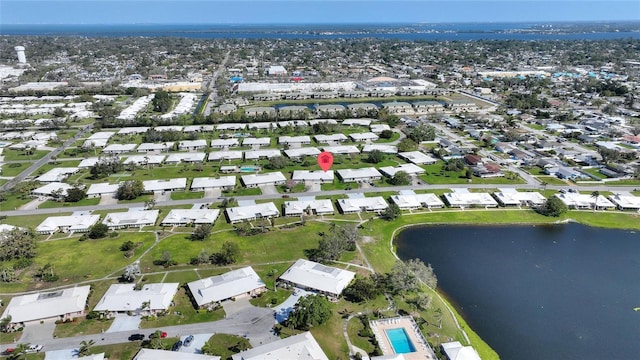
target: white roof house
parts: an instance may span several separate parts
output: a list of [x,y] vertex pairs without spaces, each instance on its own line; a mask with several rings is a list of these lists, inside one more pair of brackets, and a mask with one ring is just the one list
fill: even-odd
[[434,194],[430,193],[420,194],[416,194],[411,190],[405,190],[407,191],[402,191],[397,195],[391,196],[391,201],[397,205],[401,210],[417,209],[422,207],[431,208],[440,208],[444,207],[444,204],[440,198]]
[[494,195],[500,204],[504,206],[538,206],[542,205],[546,202],[546,198],[537,192],[519,192],[514,188],[498,188],[499,191],[494,193]]
[[184,127],[183,126],[175,125],[164,125],[162,126],[158,126],[154,127],[154,130],[161,132],[173,131],[182,132],[182,131]]
[[155,225],[157,218],[159,214],[159,210],[135,210],[131,209],[128,212],[108,213],[102,223],[106,225],[111,229],[120,229],[125,228],[151,226]]
[[448,359],[455,360],[481,360],[481,358],[472,346],[463,346],[458,340],[453,342],[442,343],[441,346]]
[[306,332],[272,342],[232,355],[232,360],[280,360],[285,359],[308,360],[329,360],[311,333],[312,332]]
[[304,135],[301,136],[280,136],[278,139],[278,143],[281,144],[286,144],[290,145],[299,144],[310,144],[312,139],[308,136]]
[[337,170],[338,175],[342,180],[344,182],[356,182],[376,180],[382,178],[382,174],[378,170],[373,167],[367,167],[369,168],[351,169],[343,169]]
[[220,210],[216,209],[172,209],[162,222],[162,225],[167,225],[171,226],[176,225],[199,224],[213,224],[219,216]]
[[348,136],[354,141],[359,142],[374,141],[379,139],[379,136],[371,132],[367,132],[363,133],[353,133]]
[[17,296],[13,297],[2,314],[1,318],[11,317],[11,323],[16,324],[55,318],[60,319],[66,319],[81,316],[84,312],[87,300],[90,290],[90,286],[86,285],[49,292],[43,292]]
[[134,360],[156,360],[160,359],[165,360],[220,360],[222,357],[199,354],[175,351],[153,349],[145,348],[141,348],[137,353],[133,359]]
[[50,196],[55,197],[60,196],[62,197],[67,195],[67,190],[74,188],[74,186],[65,183],[57,182],[52,182],[31,191],[32,194],[38,196]]
[[109,139],[104,138],[106,139],[99,139],[85,140],[82,146],[82,147],[86,149],[97,148],[102,148],[106,147]]
[[628,192],[618,192],[608,197],[620,210],[640,210],[640,197],[635,196]]
[[207,154],[203,152],[191,152],[189,153],[170,153],[165,160],[165,163],[178,163],[185,162],[183,163],[200,162],[204,162],[205,158],[206,158]]
[[239,140],[236,138],[231,138],[227,139],[215,139],[211,140],[210,145],[211,148],[222,148],[235,147],[239,146]]
[[36,232],[43,234],[52,234],[57,231],[66,232],[84,232],[88,231],[90,227],[99,221],[100,217],[99,215],[72,215],[70,216],[64,216],[48,217],[36,227]]
[[329,296],[336,299],[351,282],[355,276],[354,272],[333,267],[326,266],[318,263],[302,259],[298,259],[295,263],[280,276],[279,280],[301,288],[313,290]]
[[596,198],[589,194],[585,194],[566,192],[568,193],[558,193],[553,195],[559,198],[567,207],[577,209],[592,209],[596,206],[596,209],[614,209],[616,206],[604,196],[598,196],[596,204]]
[[194,281],[187,284],[193,298],[199,307],[209,304],[224,301],[224,300],[248,294],[252,295],[266,290],[266,285],[252,268],[249,266],[239,269],[230,271],[220,275]]
[[372,121],[371,119],[345,119],[342,123],[343,125],[348,126],[366,126],[366,127],[370,126],[370,125]]
[[236,182],[236,176],[221,176],[220,178],[204,177],[197,178],[193,178],[191,185],[191,191],[203,191],[208,188],[231,189],[235,188]]
[[314,138],[318,143],[330,143],[347,141],[349,139],[346,135],[339,133],[336,134],[326,135],[319,134],[321,135],[315,135]]
[[126,128],[121,128],[118,132],[118,134],[124,135],[137,134],[141,134],[147,132],[149,129],[149,127],[124,127]]
[[169,151],[173,148],[174,144],[174,142],[167,142],[163,143],[143,143],[138,146],[137,151],[138,152],[156,152]]
[[466,208],[467,207],[497,207],[498,204],[494,198],[488,193],[471,193],[466,189],[452,189],[453,193],[446,193],[443,195],[446,202],[452,207]]
[[395,145],[381,144],[368,144],[363,146],[362,152],[365,153],[371,152],[375,150],[385,153],[391,154],[395,154],[399,151]]
[[334,210],[332,203],[330,199],[315,200],[304,200],[303,199],[296,201],[286,201],[284,204],[284,216],[298,216],[302,214],[308,209],[311,209],[314,214],[318,215],[333,214]]
[[54,168],[36,178],[37,181],[44,182],[61,182],[65,180],[68,176],[75,173],[81,169],[77,167],[61,167],[59,168]]
[[334,146],[328,146],[322,147],[323,151],[331,152],[333,154],[349,154],[360,153],[360,151],[356,146],[352,145],[336,145]]
[[238,159],[242,159],[243,155],[243,151],[231,150],[224,150],[220,151],[210,152],[208,155],[208,160],[210,161],[229,160]]
[[253,160],[263,158],[271,158],[278,157],[282,156],[281,151],[278,149],[262,149],[260,150],[249,150],[244,153],[245,160]]
[[92,158],[87,158],[82,160],[78,166],[78,168],[89,168],[95,165],[101,159],[98,157],[90,157]]
[[234,207],[226,209],[226,216],[230,223],[236,223],[244,221],[249,221],[254,220],[258,218],[265,218],[278,217],[280,214],[277,208],[273,202],[267,202],[269,203],[264,203],[249,205]]
[[241,176],[241,180],[245,187],[251,188],[252,187],[257,187],[263,185],[273,185],[284,184],[287,178],[280,172],[272,172],[270,173],[257,174],[253,174],[245,175]]
[[116,132],[104,131],[100,131],[102,132],[97,132],[88,137],[87,140],[109,139],[116,134]]
[[98,183],[96,184],[91,184],[89,188],[86,193],[89,198],[95,197],[99,197],[103,195],[114,195],[117,191],[119,184]]
[[200,150],[206,148],[207,146],[207,141],[202,139],[197,139],[199,140],[184,140],[179,142],[178,149],[183,151],[187,150],[188,151]]
[[408,163],[410,164],[402,164],[396,167],[389,166],[387,167],[381,167],[379,170],[384,174],[390,177],[392,177],[398,172],[402,171],[410,175],[416,175],[425,173],[424,169],[417,165]]
[[94,308],[94,311],[126,312],[131,311],[141,311],[143,303],[150,302],[147,310],[151,313],[168,309],[178,289],[179,283],[145,283],[141,290],[135,290],[135,284],[112,284]]
[[123,164],[128,164],[132,163],[138,165],[143,165],[152,164],[157,165],[162,163],[167,155],[133,155],[127,157]]
[[285,150],[284,151],[285,154],[290,158],[297,158],[303,156],[316,156],[320,154],[320,150],[314,147],[304,147],[300,148],[293,148]]
[[131,152],[136,148],[137,144],[113,144],[106,146],[102,151],[103,153],[114,154],[118,154],[122,153]]
[[144,190],[145,192],[166,191],[185,190],[186,188],[187,178],[174,178],[176,179],[158,180],[147,180],[143,181]]
[[380,196],[374,197],[352,197],[345,199],[338,199],[338,205],[344,214],[355,213],[366,211],[380,212],[388,208],[388,205],[384,198]]
[[403,152],[398,154],[398,156],[412,163],[417,164],[434,164],[438,160],[430,156],[419,151],[413,151],[411,152]]
[[247,138],[243,139],[242,144],[244,146],[258,146],[262,147],[263,146],[269,146],[271,143],[271,138],[267,137],[264,137],[260,138]]
[[333,182],[334,178],[334,170],[322,171],[295,170],[292,175],[292,180],[298,182],[317,182],[322,183],[329,182]]
[[216,129],[220,131],[229,130],[242,130],[246,128],[248,124],[240,123],[223,123],[217,125]]
[[214,125],[188,125],[190,126],[186,126],[183,128],[183,132],[187,133],[198,132],[210,132],[214,131]]
[[371,124],[370,127],[371,132],[378,134],[379,134],[386,130],[391,130],[390,126],[387,124]]

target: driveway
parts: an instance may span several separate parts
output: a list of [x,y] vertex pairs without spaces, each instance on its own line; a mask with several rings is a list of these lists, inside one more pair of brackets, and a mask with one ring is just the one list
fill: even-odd
[[248,297],[243,297],[233,301],[226,301],[222,303],[224,309],[227,317],[228,317],[234,314],[239,313],[253,307],[250,303]]
[[159,202],[166,201],[170,201],[171,199],[171,191],[158,191],[154,192],[154,201]]
[[307,187],[306,192],[321,192],[321,185],[320,183],[312,182],[308,182],[304,184]]
[[25,326],[21,337],[19,340],[20,343],[26,343],[37,344],[44,341],[53,339],[53,335],[56,325],[54,320],[47,320],[42,323],[36,322],[29,323]]
[[275,312],[275,323],[281,323],[288,319],[290,313],[295,305],[301,297],[309,295],[311,293],[301,289],[295,289],[293,294],[288,297],[284,302],[273,308]]
[[[202,350],[201,350],[204,345],[214,333],[207,333],[203,334],[193,334],[193,340],[189,347],[183,346],[178,352],[189,353],[202,354]],[[186,336],[181,336],[179,340],[184,341],[188,335]]]
[[20,207],[20,210],[31,210],[38,209],[39,205],[47,201],[47,199],[45,198],[37,198],[25,204]]
[[117,204],[118,200],[116,199],[114,195],[102,195],[100,199],[99,205],[106,205]]
[[126,331],[135,330],[139,329],[139,325],[141,321],[141,316],[131,316],[124,314],[117,314],[113,322],[109,328],[106,332],[107,333]]
[[204,196],[204,198],[217,198],[221,196],[221,190],[217,188],[208,188],[210,189],[205,189]]
[[278,192],[275,185],[264,185],[259,187],[262,193],[263,194],[267,194],[271,195],[278,194]]

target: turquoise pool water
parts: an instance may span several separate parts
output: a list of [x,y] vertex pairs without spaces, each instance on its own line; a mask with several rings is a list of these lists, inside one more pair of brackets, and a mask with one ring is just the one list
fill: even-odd
[[254,172],[259,170],[260,168],[252,166],[248,166],[244,167],[241,167],[240,170],[242,172]]
[[411,341],[408,336],[404,328],[397,328],[395,329],[391,329],[385,330],[386,333],[396,354],[401,354],[415,352],[416,349]]

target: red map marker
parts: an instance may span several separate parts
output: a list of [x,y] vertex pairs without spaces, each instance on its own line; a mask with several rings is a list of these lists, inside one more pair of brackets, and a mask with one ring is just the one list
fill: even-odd
[[323,171],[326,172],[331,168],[333,161],[333,156],[330,152],[324,151],[318,155],[318,163]]

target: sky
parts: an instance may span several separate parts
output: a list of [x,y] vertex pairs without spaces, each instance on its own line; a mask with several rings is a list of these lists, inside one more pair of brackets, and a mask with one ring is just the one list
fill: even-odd
[[168,24],[252,24],[373,23],[411,23],[420,22],[431,23],[454,22],[522,22],[640,20],[640,0],[557,0],[553,1],[545,0],[403,0],[292,0],[286,1],[264,0],[97,0],[0,0],[0,24]]

